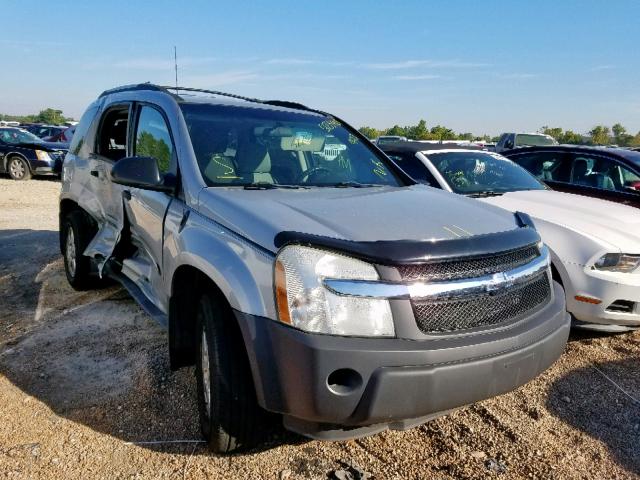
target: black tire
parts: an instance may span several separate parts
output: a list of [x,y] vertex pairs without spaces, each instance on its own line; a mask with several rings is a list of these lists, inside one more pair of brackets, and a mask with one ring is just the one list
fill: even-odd
[[7,171],[12,179],[20,181],[21,180],[29,180],[32,176],[29,164],[24,158],[17,156],[13,156],[7,159],[6,167]]
[[[242,338],[230,308],[217,295],[208,292],[201,295],[197,310],[197,352],[196,367],[198,406],[202,433],[207,441],[211,450],[217,453],[227,453],[255,446],[266,437],[271,421],[268,413],[260,408],[257,402],[252,381],[252,377]],[[204,382],[206,367],[203,358],[204,343],[207,349],[204,353],[208,359],[209,373],[209,408],[205,399],[206,386]]]
[[[83,212],[79,211],[72,211],[66,216],[62,226],[63,230],[63,254],[66,276],[69,283],[75,290],[83,291],[95,288],[96,284],[96,280],[91,273],[91,258],[82,255],[92,237]],[[73,235],[72,239],[69,235]]]

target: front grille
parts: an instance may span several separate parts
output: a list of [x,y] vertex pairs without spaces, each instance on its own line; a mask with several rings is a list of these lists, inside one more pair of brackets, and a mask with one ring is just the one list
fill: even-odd
[[477,277],[507,271],[526,264],[538,257],[540,253],[536,245],[532,245],[517,250],[487,257],[474,258],[434,263],[427,263],[416,265],[405,265],[397,267],[403,281],[435,281]]
[[493,326],[511,320],[520,315],[530,311],[548,301],[551,295],[551,288],[548,276],[545,272],[534,277],[526,283],[496,292],[460,299],[440,301],[418,300],[411,301],[418,328],[424,333],[437,333],[458,331],[481,327]]

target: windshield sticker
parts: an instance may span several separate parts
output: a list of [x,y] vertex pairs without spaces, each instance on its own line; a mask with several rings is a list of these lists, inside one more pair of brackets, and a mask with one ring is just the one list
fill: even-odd
[[356,136],[350,133],[348,137],[348,139],[349,143],[354,144],[358,143],[359,140],[358,139]]
[[325,120],[319,124],[319,127],[329,133],[333,131],[336,128],[340,126],[340,123],[336,120],[332,118]]
[[377,175],[382,178],[385,178],[387,175],[387,173],[382,162],[377,160],[371,159],[371,160],[375,167],[372,171]]
[[293,148],[300,148],[306,146],[310,146],[312,142],[313,136],[311,132],[301,131],[297,131],[293,139],[292,144]]

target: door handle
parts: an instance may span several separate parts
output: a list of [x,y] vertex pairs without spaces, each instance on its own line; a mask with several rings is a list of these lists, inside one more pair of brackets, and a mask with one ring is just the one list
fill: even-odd
[[97,178],[101,177],[100,176],[100,174],[99,170],[92,170],[91,169],[90,174],[93,176]]
[[126,200],[131,200],[131,192],[128,190],[124,190],[122,193],[123,198]]

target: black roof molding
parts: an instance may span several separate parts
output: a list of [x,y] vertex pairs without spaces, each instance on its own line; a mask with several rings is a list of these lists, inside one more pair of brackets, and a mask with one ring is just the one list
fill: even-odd
[[540,241],[540,237],[534,228],[516,228],[509,231],[499,232],[455,239],[447,239],[434,241],[430,240],[363,241],[359,242],[292,231],[279,232],[274,239],[275,246],[279,248],[289,245],[298,245],[323,248],[355,257],[374,264],[387,265],[417,264],[435,262],[450,261],[460,259],[480,258],[515,250],[536,244]]

